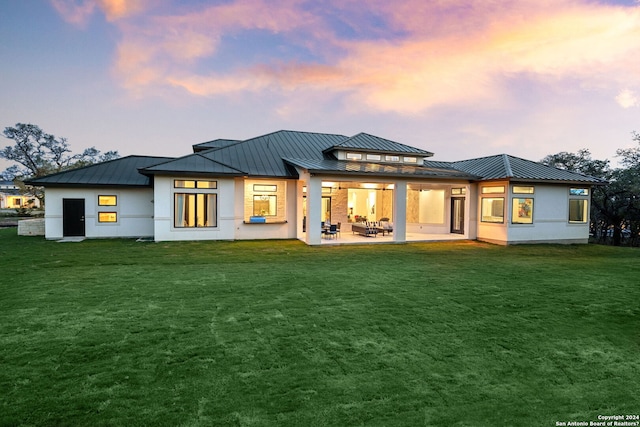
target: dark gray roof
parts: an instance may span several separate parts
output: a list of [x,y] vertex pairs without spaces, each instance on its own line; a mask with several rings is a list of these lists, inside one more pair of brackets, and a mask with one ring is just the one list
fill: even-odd
[[[143,173],[161,173],[192,172],[185,167],[196,161],[194,157],[199,156],[210,161],[209,166],[203,166],[202,172],[209,172],[206,167],[212,168],[210,173],[232,174],[261,177],[296,177],[295,173],[288,168],[282,158],[325,159],[323,151],[348,138],[343,135],[290,131],[282,130],[221,148],[216,148],[189,155],[172,162],[157,165],[152,168],[145,169]],[[227,168],[226,172],[221,169],[217,172],[215,168]]]
[[[412,165],[337,160],[330,152],[337,149],[359,150],[413,155],[427,157],[432,153],[364,133],[351,137],[335,134],[289,131],[283,130],[240,142],[232,140],[216,140],[194,145],[195,153],[179,158],[140,156],[131,156],[27,181],[28,184],[43,186],[150,186],[149,176],[156,174],[187,175],[215,175],[293,178],[297,177],[295,167],[318,173],[361,175],[400,176],[405,177],[458,179],[471,181],[505,179],[534,182],[554,182],[596,184],[605,184],[600,179],[551,167],[505,154],[455,162],[426,161],[422,164]],[[203,150],[198,149],[208,144],[213,147]]]
[[506,154],[498,155],[468,160],[458,161],[449,163],[451,166],[459,170],[482,177],[482,180],[488,180],[505,179],[536,182],[558,182],[575,183],[604,184],[606,181],[590,176],[555,168],[535,162],[512,156]]
[[192,147],[194,152],[205,151],[214,148],[222,148],[241,142],[240,140],[222,139],[217,139],[193,145]]
[[424,150],[409,146],[386,139],[365,133],[360,133],[352,137],[348,138],[336,145],[326,150],[327,151],[332,151],[338,149],[346,149],[356,151],[382,152],[392,154],[401,154],[406,155],[411,154],[426,157],[433,156],[433,153]]
[[220,163],[206,157],[200,153],[195,153],[176,159],[172,159],[166,162],[160,163],[141,169],[141,173],[148,175],[156,173],[185,174],[203,174],[226,175],[246,175],[246,173],[240,170]]
[[429,167],[416,165],[371,163],[367,162],[338,160],[332,159],[317,159],[313,160],[305,159],[301,159],[285,158],[284,160],[291,165],[305,169],[312,173],[323,173],[340,174],[359,175],[394,176],[430,178],[439,178],[469,180],[479,179],[479,177],[455,169],[451,167]]
[[149,177],[139,173],[138,169],[172,159],[167,157],[137,156],[128,156],[125,157],[76,169],[61,172],[46,176],[25,181],[26,184],[31,185],[48,187],[71,186],[129,186],[142,187],[151,185]]

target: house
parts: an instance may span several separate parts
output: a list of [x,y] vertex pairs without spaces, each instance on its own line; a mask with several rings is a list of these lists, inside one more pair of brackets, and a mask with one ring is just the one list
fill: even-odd
[[[291,131],[279,131],[243,141],[220,139],[194,145],[192,154],[177,158],[131,156],[31,180],[28,184],[46,187],[46,239],[60,239],[67,236],[104,237],[148,237],[157,241],[194,240],[299,239],[312,246],[330,242],[324,236],[322,223],[341,224],[340,237],[331,242],[394,242],[473,239],[502,244],[552,242],[561,243],[584,243],[588,242],[590,197],[592,186],[605,184],[600,179],[553,168],[506,154],[454,162],[432,161],[433,153],[365,133],[353,136]],[[356,233],[360,223],[376,228],[382,218],[394,224],[390,233]]]
[[13,181],[0,181],[0,209],[9,209],[32,208],[38,208],[40,205],[40,201],[33,195],[22,193],[17,185],[15,185]]

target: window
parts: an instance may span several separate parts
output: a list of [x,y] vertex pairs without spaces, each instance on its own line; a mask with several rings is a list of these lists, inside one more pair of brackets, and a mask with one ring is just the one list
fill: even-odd
[[400,157],[399,156],[391,155],[386,155],[385,157],[385,161],[392,162],[398,162],[400,161]]
[[404,162],[407,163],[417,163],[417,158],[415,157],[404,157]]
[[276,192],[277,190],[277,185],[254,184],[253,187],[253,191],[272,192]]
[[587,208],[588,204],[586,199],[569,199],[569,223],[586,223],[588,215]]
[[217,187],[217,181],[202,180],[198,180],[197,182],[196,180],[196,188],[203,189],[216,189]]
[[572,196],[588,196],[589,194],[589,189],[585,188],[570,188],[570,190],[569,194]]
[[512,224],[533,224],[533,198],[513,198],[512,209]]
[[98,205],[101,206],[116,206],[117,204],[117,196],[113,195],[99,195],[98,198]]
[[190,188],[213,189],[217,189],[217,181],[205,180],[174,180],[174,188]]
[[452,188],[451,190],[451,194],[454,195],[465,195],[466,193],[466,188]]
[[253,216],[277,216],[277,195],[254,195],[253,200]]
[[505,187],[503,186],[493,186],[491,187],[483,187],[482,190],[482,194],[491,194],[504,193],[505,191]]
[[346,156],[347,160],[361,160],[362,158],[362,154],[360,153],[347,153]]
[[117,221],[117,213],[115,212],[98,212],[98,222],[101,223],[116,223]]
[[175,193],[174,218],[174,226],[178,228],[205,227],[217,227],[217,194],[187,193]]
[[516,194],[534,194],[534,187],[532,186],[513,186],[513,193]]
[[195,181],[193,180],[174,180],[174,188],[195,188]]
[[482,198],[481,205],[482,216],[481,219],[482,222],[503,223],[504,221],[504,198]]
[[382,157],[381,156],[380,154],[367,154],[367,160],[378,161],[380,161]]

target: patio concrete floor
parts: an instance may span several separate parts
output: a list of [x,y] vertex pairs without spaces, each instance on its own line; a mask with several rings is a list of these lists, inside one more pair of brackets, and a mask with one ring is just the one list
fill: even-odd
[[[393,234],[387,234],[383,237],[381,233],[374,237],[367,237],[344,230],[340,233],[337,238],[327,238],[323,237],[321,240],[321,245],[344,244],[364,244],[387,243],[396,243],[393,238]],[[406,242],[424,242],[447,241],[468,240],[468,238],[463,235],[455,234],[435,234],[413,233],[406,233]]]

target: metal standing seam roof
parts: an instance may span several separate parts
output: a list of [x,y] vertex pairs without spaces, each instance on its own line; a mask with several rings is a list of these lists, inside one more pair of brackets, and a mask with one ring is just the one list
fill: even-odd
[[284,161],[294,166],[305,169],[312,173],[322,173],[359,175],[395,176],[428,178],[440,178],[466,180],[472,180],[480,178],[450,167],[434,167],[400,164],[388,164],[328,159],[318,159],[314,160],[285,158]]
[[411,154],[426,157],[434,156],[432,152],[427,151],[386,139],[365,133],[360,133],[352,137],[348,138],[336,145],[324,151],[332,151],[338,149],[348,149],[356,151],[367,151],[382,152],[392,154]]
[[603,184],[607,182],[601,179],[544,165],[540,163],[512,156],[505,154],[467,160],[451,162],[450,165],[455,168],[462,171],[479,176],[483,180],[510,179],[516,179],[526,181],[541,181],[570,182],[596,184]]
[[195,167],[197,156],[205,159],[210,163],[203,163],[198,172],[209,173],[233,173],[237,175],[242,175],[260,177],[278,177],[291,178],[296,176],[282,160],[287,157],[299,157],[309,159],[324,159],[324,150],[347,138],[343,135],[288,131],[279,131],[247,140],[221,148],[217,148],[192,154],[176,160],[144,169],[142,172],[151,174],[155,173],[194,172],[190,167]]
[[197,144],[193,144],[192,147],[193,151],[196,152],[208,150],[214,148],[223,148],[243,141],[238,140],[225,139],[217,139],[205,142]]
[[[329,153],[337,148],[379,150],[385,152],[407,153],[428,156],[429,152],[363,133],[350,138],[343,135],[292,131],[278,131],[247,140],[209,149],[178,158],[147,156],[130,156],[26,181],[27,184],[42,186],[151,186],[150,175],[159,174],[187,175],[191,174],[291,178],[297,178],[294,166],[314,172],[344,174],[459,179],[472,181],[504,179],[514,179],[529,181],[605,184],[604,180],[547,166],[506,154],[454,162],[426,161],[419,165],[393,164],[337,160]],[[211,142],[234,140],[215,140]]]
[[156,173],[191,174],[210,174],[233,175],[239,176],[246,175],[246,172],[220,163],[206,157],[200,153],[195,153],[176,159],[171,160],[140,169],[140,173],[147,175],[152,175]]
[[172,159],[168,157],[142,156],[137,156],[133,155],[75,169],[69,170],[25,181],[29,185],[50,187],[61,186],[123,186],[146,187],[151,186],[151,182],[149,177],[139,173],[138,169],[162,162]]

